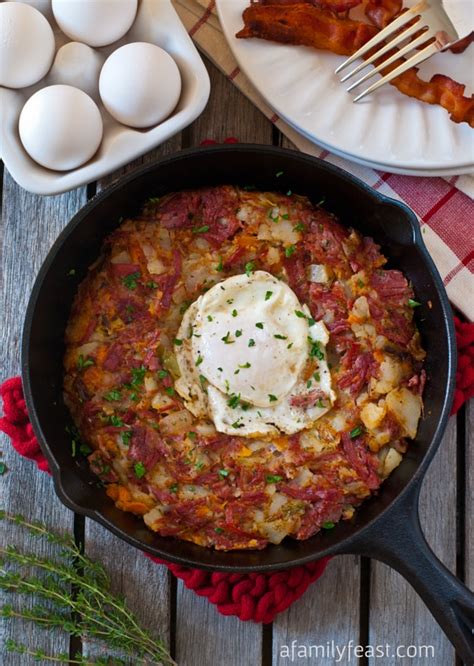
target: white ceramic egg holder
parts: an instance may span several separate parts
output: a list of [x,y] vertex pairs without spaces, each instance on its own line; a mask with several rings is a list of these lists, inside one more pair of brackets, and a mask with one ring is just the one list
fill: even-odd
[[[188,125],[200,115],[206,105],[210,91],[210,83],[207,71],[192,41],[169,0],[139,0],[137,15],[131,28],[123,38],[108,46],[96,49],[105,59],[118,48],[130,42],[143,41],[155,44],[166,50],[178,65],[182,80],[182,89],[179,101],[171,116],[155,127],[144,129],[135,129],[122,125],[112,118],[97,98],[97,102],[103,118],[104,132],[102,142],[96,154],[88,162],[76,169],[65,172],[53,171],[43,167],[31,159],[24,149],[19,136],[18,123],[20,113],[27,99],[38,90],[50,84],[47,75],[35,85],[17,90],[0,87],[0,155],[12,176],[22,187],[36,194],[51,195],[67,191],[103,177],[159,145]],[[71,40],[59,30],[51,16],[47,16],[54,31],[56,43],[56,51]]]

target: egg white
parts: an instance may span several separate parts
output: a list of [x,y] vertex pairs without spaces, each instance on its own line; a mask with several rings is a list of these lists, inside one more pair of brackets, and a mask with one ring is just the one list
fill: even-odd
[[[291,434],[308,427],[330,409],[335,399],[324,348],[328,341],[328,332],[322,322],[314,322],[307,307],[300,304],[296,296],[287,284],[264,271],[257,271],[248,275],[233,276],[216,285],[194,302],[185,313],[178,334],[179,345],[175,349],[181,375],[175,384],[176,391],[184,398],[187,408],[197,417],[210,418],[219,432],[251,437],[282,432]],[[309,363],[315,363],[310,357],[310,351],[316,342],[318,350],[318,367],[309,380],[304,378]],[[318,399],[313,401],[307,399],[317,391]]]

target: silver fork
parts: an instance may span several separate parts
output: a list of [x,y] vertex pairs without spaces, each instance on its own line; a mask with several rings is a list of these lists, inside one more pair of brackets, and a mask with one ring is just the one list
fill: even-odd
[[[448,47],[469,33],[470,28],[463,34],[459,34],[442,6],[442,0],[422,0],[414,6],[408,9],[397,17],[336,69],[334,73],[339,73],[358,58],[363,56],[369,51],[408,23],[414,21],[412,25],[398,34],[342,78],[341,82],[346,81],[388,52],[400,45],[399,49],[349,86],[348,92],[352,90],[378,73],[401,57],[429,42],[425,47],[418,51],[404,62],[356,96],[353,101],[356,102],[376,90],[407,70],[419,64],[434,54]],[[421,31],[423,33],[411,39],[413,35]],[[408,39],[407,44],[401,45]]]

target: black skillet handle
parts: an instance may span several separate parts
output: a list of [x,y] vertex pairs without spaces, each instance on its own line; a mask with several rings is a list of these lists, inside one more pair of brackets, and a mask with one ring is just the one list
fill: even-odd
[[390,507],[384,514],[382,518],[375,521],[358,541],[351,543],[351,551],[382,561],[396,570],[408,581],[421,597],[455,648],[458,654],[465,663],[470,666],[474,663],[474,594],[449,571],[434,554],[427,542],[421,528],[418,510],[419,486]]

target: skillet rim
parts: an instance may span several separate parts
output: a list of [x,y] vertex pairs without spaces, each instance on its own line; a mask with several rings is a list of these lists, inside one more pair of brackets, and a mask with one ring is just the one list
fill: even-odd
[[[174,563],[210,571],[250,572],[279,570],[301,565],[334,554],[351,552],[350,541],[359,540],[386,514],[419,490],[423,477],[439,446],[446,427],[454,394],[456,362],[455,330],[450,303],[440,275],[424,243],[416,215],[407,205],[380,193],[349,172],[318,158],[293,150],[260,144],[234,144],[224,144],[186,149],[144,165],[121,177],[93,197],[70,219],[51,247],[41,266],[32,288],[25,316],[21,344],[21,372],[28,414],[41,448],[46,457],[52,473],[55,491],[62,503],[75,512],[93,519],[124,541],[147,553]],[[289,155],[296,159],[329,172],[332,178],[348,182],[377,205],[394,206],[402,211],[412,230],[412,243],[420,253],[424,266],[431,278],[440,300],[443,324],[447,338],[447,385],[436,429],[431,442],[411,478],[397,495],[378,515],[369,519],[353,533],[337,544],[318,550],[317,554],[297,555],[290,561],[252,565],[221,564],[217,565],[203,563],[193,557],[171,554],[128,534],[105,517],[102,511],[82,506],[70,497],[64,485],[62,470],[44,435],[36,410],[29,368],[30,337],[37,303],[45,278],[64,243],[71,234],[101,202],[127,187],[132,182],[169,163],[208,153],[251,153],[257,151],[271,158],[284,158]]]

